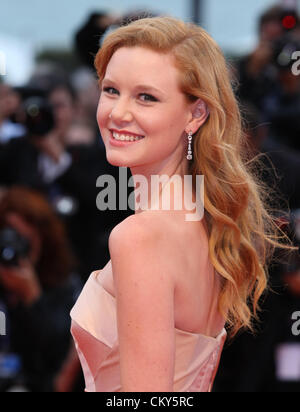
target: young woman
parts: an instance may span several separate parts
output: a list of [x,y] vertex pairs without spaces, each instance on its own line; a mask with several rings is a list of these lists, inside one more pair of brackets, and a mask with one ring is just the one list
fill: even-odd
[[[226,336],[225,323],[233,335],[242,327],[250,327],[258,308],[258,301],[267,285],[267,259],[277,242],[277,225],[263,202],[261,187],[242,158],[243,137],[239,110],[234,95],[224,57],[218,46],[201,27],[169,17],[156,17],[138,20],[118,29],[107,36],[95,60],[101,87],[101,94],[97,116],[109,163],[115,166],[130,168],[135,184],[139,183],[142,175],[146,184],[139,187],[139,195],[135,199],[135,214],[127,218],[113,229],[109,239],[110,261],[102,270],[92,273],[71,313],[73,321],[72,331],[85,375],[87,391],[153,392],[158,391],[211,391]],[[183,192],[176,189],[181,185],[165,185],[157,195],[151,183],[152,176],[167,176],[167,182],[178,175],[183,183],[185,176],[193,176],[190,194],[193,201],[197,198],[196,176],[204,176],[204,214],[201,219],[188,221],[185,201],[181,209],[174,207],[175,202],[183,199]],[[162,203],[165,194],[172,205],[168,210]]]

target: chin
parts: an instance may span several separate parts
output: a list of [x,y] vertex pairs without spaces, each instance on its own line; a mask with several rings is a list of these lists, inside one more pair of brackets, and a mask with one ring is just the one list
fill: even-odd
[[107,162],[113,166],[120,167],[130,167],[126,161],[119,158],[119,159],[115,156],[109,156],[108,154],[107,158]]

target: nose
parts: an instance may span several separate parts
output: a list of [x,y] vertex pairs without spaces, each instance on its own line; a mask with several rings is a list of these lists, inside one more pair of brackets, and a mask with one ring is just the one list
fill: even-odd
[[127,123],[132,121],[133,117],[128,101],[124,99],[118,99],[120,100],[116,101],[112,109],[110,116],[109,116],[114,122],[119,123],[125,122]]

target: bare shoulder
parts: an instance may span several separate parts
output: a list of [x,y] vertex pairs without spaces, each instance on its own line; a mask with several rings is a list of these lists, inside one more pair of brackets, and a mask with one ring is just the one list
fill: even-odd
[[[199,253],[205,255],[207,239],[206,233],[201,222],[195,224],[185,221],[183,215],[158,211],[148,211],[142,213],[130,216],[115,227],[112,231],[109,238],[109,248],[112,260],[119,256],[120,249],[125,250],[135,250],[135,260],[140,260],[149,261],[149,255],[152,254],[152,260],[147,263],[151,266],[156,261],[162,268],[167,267],[175,277],[177,272],[181,273],[183,268],[187,268],[190,261],[195,261],[194,252],[196,252],[196,256],[200,259]],[[200,243],[203,247],[198,247]],[[190,245],[188,249],[186,245]]]
[[118,240],[119,237],[125,238],[129,241],[132,235],[136,240],[138,235],[139,236],[149,239],[159,237],[161,233],[161,225],[163,221],[162,216],[158,213],[145,212],[138,214],[132,215],[128,217],[123,221],[114,227],[114,228],[111,232],[109,239],[109,244],[111,244]]
[[171,305],[174,295],[175,282],[174,273],[176,269],[176,262],[169,258],[168,247],[162,228],[162,217],[155,213],[146,213],[130,216],[113,229],[110,235],[109,242],[109,249],[111,258],[113,279],[115,286],[117,296],[121,294],[140,296],[145,296],[141,303],[144,311],[146,301],[149,297],[149,304],[155,299],[163,299]]

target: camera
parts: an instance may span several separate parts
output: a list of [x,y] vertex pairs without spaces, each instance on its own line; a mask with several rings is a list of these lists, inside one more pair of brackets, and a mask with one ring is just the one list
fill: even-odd
[[37,137],[41,138],[45,136],[54,129],[55,125],[55,120],[52,106],[49,103],[44,97],[33,96],[26,99],[23,104],[23,117],[24,115],[23,123],[27,130],[28,135]]
[[19,266],[19,262],[20,258],[24,258],[28,257],[30,250],[30,245],[29,241],[18,233],[14,228],[7,226],[0,230],[0,264],[7,267],[14,267]]
[[273,48],[273,62],[279,70],[290,70],[292,66],[295,62],[293,58],[294,52],[300,51],[300,43],[299,39],[295,37],[292,33],[287,33],[274,43]]

